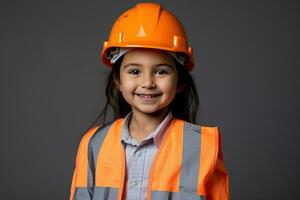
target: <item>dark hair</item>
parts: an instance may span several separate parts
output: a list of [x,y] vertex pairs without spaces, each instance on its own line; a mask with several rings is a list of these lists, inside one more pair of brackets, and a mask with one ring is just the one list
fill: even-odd
[[[178,87],[180,87],[180,91],[176,95],[170,105],[168,110],[171,110],[174,117],[180,119],[193,123],[196,123],[196,118],[198,110],[199,102],[196,88],[192,77],[190,73],[179,62],[174,59],[176,67],[178,74]],[[119,80],[120,74],[120,68],[122,60],[122,56],[113,66],[111,71],[106,81],[106,88],[105,92],[107,100],[105,105],[103,109],[95,120],[90,127],[107,124],[107,115],[109,111],[109,107],[111,107],[113,114],[113,118],[108,120],[115,120],[119,118],[124,118],[131,110],[131,106],[126,102],[121,93],[118,89],[116,85],[114,79]]]

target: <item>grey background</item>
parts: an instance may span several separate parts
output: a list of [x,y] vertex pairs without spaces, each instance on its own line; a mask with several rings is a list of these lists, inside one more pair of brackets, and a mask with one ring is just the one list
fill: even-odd
[[[192,73],[198,88],[201,104],[199,120],[202,125],[215,125],[220,126],[226,166],[230,175],[230,188],[232,199],[299,199],[299,172],[297,162],[299,155],[298,143],[299,137],[300,102],[299,87],[299,3],[294,1],[170,1],[159,1],[180,19],[186,28],[190,43],[194,47],[196,66]],[[101,62],[98,56],[100,52],[103,40],[107,39],[111,25],[121,12],[133,6],[137,1],[44,1],[1,1],[0,6],[0,135],[0,199],[67,199],[73,170],[77,146],[83,133],[96,117],[105,102],[103,87],[108,70]]]

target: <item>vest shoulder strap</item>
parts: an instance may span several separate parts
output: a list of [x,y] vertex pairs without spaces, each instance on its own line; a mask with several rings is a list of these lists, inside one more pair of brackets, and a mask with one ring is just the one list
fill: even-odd
[[89,129],[87,132],[82,138],[79,145],[76,158],[75,169],[73,175],[72,181],[71,190],[70,200],[73,200],[74,192],[75,194],[76,187],[87,187],[88,181],[87,176],[89,175],[87,174],[88,168],[88,148],[90,140],[95,133],[99,128],[99,126]]
[[213,127],[201,126],[201,141],[200,160],[201,166],[200,166],[198,178],[198,194],[206,195],[206,184],[209,179],[209,178],[213,172],[216,165],[219,149],[219,134],[218,129],[217,127]]
[[[91,186],[93,186],[95,180],[94,179],[92,170],[97,166],[97,160],[99,151],[101,147],[103,141],[108,131],[113,124],[114,123],[109,123],[101,127],[99,126],[93,127],[87,131],[87,132],[82,138],[79,145],[76,158],[76,163],[72,181],[71,190],[70,200],[76,199],[78,195],[84,196],[88,196],[89,190]],[[121,120],[116,120],[119,121]]]

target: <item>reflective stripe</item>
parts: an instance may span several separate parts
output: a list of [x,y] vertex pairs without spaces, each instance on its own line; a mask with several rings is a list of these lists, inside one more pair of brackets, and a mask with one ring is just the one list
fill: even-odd
[[206,200],[205,196],[199,196],[194,193],[184,192],[168,192],[156,191],[152,191],[151,198],[151,200]]
[[88,191],[88,189],[86,188],[77,187],[74,194],[73,200],[91,200],[90,193],[92,191]]
[[198,179],[199,169],[200,151],[201,139],[200,130],[200,126],[196,125],[186,122],[185,121],[184,128],[183,140],[182,163],[179,188],[180,193],[181,192],[187,192],[197,194],[197,189]]
[[93,195],[92,200],[116,200],[118,195],[118,189],[114,188],[106,187],[96,187],[95,186]]
[[121,142],[121,128],[123,123],[122,119],[115,121],[111,126],[108,131],[102,144],[98,155],[97,160],[95,172],[95,187],[105,187],[120,188],[118,194],[118,198],[116,199],[121,199],[122,197],[123,186],[125,178],[125,152]]
[[207,186],[206,184],[210,177],[215,167],[218,153],[218,135],[217,128],[215,127],[203,127],[202,125],[201,130],[201,142],[200,161],[201,165],[198,175],[199,173],[198,186],[198,194],[202,194],[205,195],[206,193]]
[[95,166],[97,165],[97,160],[99,153],[99,151],[101,147],[105,137],[112,124],[112,123],[109,124],[104,126],[98,129],[98,130],[93,136],[90,140],[89,147],[89,162],[93,161],[93,163],[89,163],[91,167],[88,170],[88,184],[89,186],[93,186],[95,184],[94,181]]
[[91,129],[90,129],[87,134],[84,135],[80,143],[76,160],[76,164],[77,170],[75,180],[75,186],[78,187],[87,187],[88,165],[88,146],[90,139],[97,130],[100,127],[95,127]]
[[88,183],[87,176],[88,178],[88,146],[90,139],[97,130],[100,127],[93,127],[84,135],[79,145],[77,154],[76,159],[76,165],[73,176],[72,181],[70,196],[70,200],[73,200],[75,195],[76,187],[87,187]]
[[90,189],[78,187],[75,192],[73,200],[116,200],[117,198],[118,193],[118,189],[114,188],[106,187],[95,187],[92,189]]

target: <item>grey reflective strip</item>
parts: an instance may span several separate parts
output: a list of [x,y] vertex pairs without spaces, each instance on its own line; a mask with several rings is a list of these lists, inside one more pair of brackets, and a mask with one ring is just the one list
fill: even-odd
[[179,193],[183,192],[192,193],[196,195],[197,194],[198,178],[199,171],[200,149],[201,140],[200,126],[185,122],[184,126],[183,135],[183,144],[182,163],[180,179],[179,186]]
[[100,127],[94,134],[90,140],[89,142],[88,149],[88,184],[87,188],[81,187],[76,187],[76,189],[74,193],[74,200],[92,200],[90,199],[97,200],[113,200],[117,199],[117,196],[118,190],[114,188],[102,187],[96,187],[94,186],[95,168],[97,165],[97,161],[99,152],[103,142],[112,124],[112,123],[105,126]]
[[73,200],[116,200],[118,195],[118,189],[114,188],[106,187],[96,187],[88,189],[86,188],[77,187],[75,191]]
[[112,124],[111,123],[107,125],[99,128],[96,132],[92,137],[89,142],[89,148],[88,146],[89,151],[88,160],[89,164],[88,169],[88,187],[93,187],[95,183],[94,179],[95,175],[95,170],[97,162],[99,152],[105,137]]
[[114,188],[106,187],[95,187],[94,189],[94,193],[92,199],[93,200],[117,200],[118,193],[118,189]]
[[89,152],[92,152],[92,157],[94,161],[93,165],[96,166],[99,152],[105,137],[112,125],[112,123],[109,124],[104,126],[105,127],[100,127],[97,131],[92,137],[90,140],[89,145]]
[[156,191],[152,191],[151,196],[151,200],[204,200],[206,199],[205,196],[199,196],[194,193],[184,192],[168,192]]
[[77,187],[74,193],[73,200],[91,200],[91,196],[92,192],[91,189],[84,188],[78,187]]

